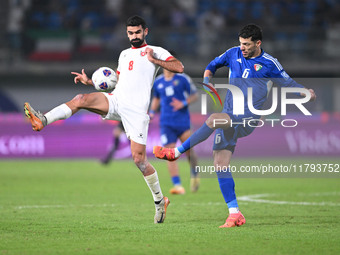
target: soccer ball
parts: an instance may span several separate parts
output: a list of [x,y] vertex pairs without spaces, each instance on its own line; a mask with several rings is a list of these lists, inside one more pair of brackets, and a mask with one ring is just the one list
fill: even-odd
[[112,91],[115,87],[117,82],[117,76],[115,72],[115,71],[108,67],[100,67],[93,73],[92,78],[93,83],[96,90],[104,92],[108,92]]

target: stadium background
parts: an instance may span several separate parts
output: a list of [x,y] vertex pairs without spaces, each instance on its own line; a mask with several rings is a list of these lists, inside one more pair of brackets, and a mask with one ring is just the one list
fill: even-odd
[[[289,152],[288,138],[278,143],[286,145],[279,149],[273,151],[270,144],[264,145],[263,150],[273,156],[285,155],[329,156],[340,155],[339,134],[335,128],[339,120],[340,102],[335,99],[340,97],[339,77],[340,35],[339,2],[330,0],[326,1],[247,1],[197,0],[175,1],[106,1],[50,0],[46,1],[34,0],[9,0],[4,2],[0,12],[0,72],[1,76],[0,91],[0,101],[1,121],[8,123],[1,131],[1,158],[22,157],[100,157],[110,145],[111,127],[117,123],[102,123],[99,118],[82,116],[54,125],[49,136],[47,130],[38,135],[32,133],[22,118],[21,110],[24,102],[28,101],[44,113],[60,103],[70,100],[74,95],[93,91],[93,89],[72,84],[71,71],[78,71],[84,68],[89,75],[100,66],[116,67],[119,52],[129,46],[125,32],[125,21],[130,15],[139,14],[145,18],[150,29],[147,40],[150,44],[157,45],[176,51],[185,66],[185,72],[196,81],[200,81],[202,72],[209,61],[224,52],[228,48],[239,44],[237,34],[240,27],[250,22],[256,23],[263,27],[264,35],[263,48],[278,59],[289,74],[307,87],[314,88],[319,98],[316,103],[306,105],[313,114],[313,118],[302,118],[302,131],[290,135],[299,147],[307,147],[307,153],[299,153],[295,150]],[[191,106],[193,125],[199,125],[204,119],[200,114],[200,101]],[[151,126],[150,142],[148,148],[149,153],[153,145],[159,143],[157,126],[155,120]],[[83,140],[85,136],[88,142],[74,143],[70,138],[74,137],[79,124],[85,124],[78,139]],[[59,145],[49,149],[49,144],[54,144],[64,136],[64,150]],[[270,129],[273,140],[285,130]],[[98,148],[92,156],[86,148],[91,148],[94,142]],[[226,69],[217,71],[216,77],[226,77]],[[254,136],[259,137],[268,132],[265,127]],[[129,157],[125,152],[119,152],[117,157]],[[84,154],[79,147],[70,147],[70,144],[81,144]],[[242,151],[241,156],[251,156],[251,152]],[[308,141],[303,144],[297,140],[305,140],[306,136]],[[291,108],[291,113],[297,112],[297,108]],[[209,150],[201,155],[210,156]],[[102,127],[98,133],[96,124]],[[329,147],[321,150],[320,146]]]
[[[138,14],[146,18],[150,31],[148,43],[175,50],[185,66],[185,72],[197,81],[202,81],[202,72],[210,60],[238,43],[237,33],[241,26],[251,22],[261,25],[264,33],[263,48],[279,60],[289,74],[303,84],[314,89],[318,95],[317,102],[305,105],[313,116],[304,116],[295,107],[289,108],[289,117],[300,121],[296,129],[260,127],[249,138],[240,140],[232,164],[237,167],[270,165],[299,166],[323,164],[328,167],[339,165],[340,147],[340,71],[340,2],[336,0],[284,0],[278,1],[219,0],[1,0],[0,17],[0,254],[11,254],[227,254],[340,254],[339,172],[320,173],[312,172],[289,175],[278,174],[266,175],[242,175],[236,178],[236,190],[240,207],[247,221],[241,228],[217,229],[227,218],[227,209],[219,190],[217,181],[212,178],[201,178],[201,187],[197,193],[190,193],[188,164],[183,156],[179,163],[182,182],[187,191],[185,196],[168,195],[171,201],[165,224],[153,225],[154,209],[149,191],[129,155],[128,141],[123,137],[117,156],[126,160],[115,160],[107,167],[99,163],[112,141],[112,129],[118,123],[101,120],[97,115],[83,112],[65,121],[59,121],[38,133],[32,131],[30,125],[24,118],[22,108],[26,100],[43,112],[70,99],[76,94],[92,92],[91,88],[73,84],[72,71],[79,71],[83,68],[90,74],[100,66],[116,67],[119,52],[129,46],[125,31],[125,21],[128,16]],[[165,162],[149,157],[158,172],[164,195],[172,186]],[[196,148],[200,155],[200,164],[212,165],[211,139]],[[193,129],[204,121],[205,116],[201,116],[200,101],[191,106]],[[157,119],[151,125],[147,149],[150,154],[153,144],[159,144]],[[218,83],[226,83],[226,68],[216,73]],[[210,99],[209,111],[218,111]],[[279,111],[267,118],[279,118]]]

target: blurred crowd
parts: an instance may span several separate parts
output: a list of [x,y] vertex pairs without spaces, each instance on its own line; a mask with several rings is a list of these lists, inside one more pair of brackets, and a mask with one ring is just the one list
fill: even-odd
[[96,34],[101,49],[117,50],[117,52],[123,48],[117,46],[125,39],[124,24],[127,17],[136,14],[143,16],[153,31],[150,35],[153,44],[160,44],[166,47],[170,47],[182,54],[196,54],[202,57],[208,57],[221,53],[221,49],[225,49],[226,41],[231,40],[237,43],[237,32],[240,27],[250,22],[264,27],[265,39],[279,42],[279,47],[287,48],[286,42],[290,41],[291,50],[299,54],[309,50],[305,47],[307,40],[319,40],[334,39],[334,35],[328,35],[327,31],[335,28],[340,22],[340,0],[283,0],[279,1],[263,0],[187,0],[183,1],[179,0],[86,0],[8,0],[8,13],[7,30],[9,37],[9,44],[13,51],[21,51],[28,55],[35,50],[36,44],[37,31],[47,36],[62,31],[72,32],[72,35],[76,34],[72,47],[79,48],[86,39],[86,35],[92,32]]
[[128,1],[118,0],[10,0],[10,5],[11,9],[15,9],[19,8],[23,13],[23,23],[26,28],[35,28],[55,30],[62,29],[90,29],[109,28],[114,26],[121,21],[124,22],[129,15],[138,14],[146,18],[149,26],[168,26],[180,28],[185,27],[197,28],[200,24],[199,20],[211,20],[212,24],[218,27],[250,22],[271,25],[299,25],[309,28],[315,25],[319,25],[326,27],[332,23],[339,21],[339,12],[340,2],[335,0],[283,0],[279,1],[261,0],[240,0],[236,1],[226,0],[187,0],[183,1],[177,0],[172,1],[164,0],[152,1],[154,0],[130,0]]
[[[27,61],[91,61],[95,62],[116,60],[121,49],[130,47],[126,37],[125,22],[129,16],[137,14],[145,18],[150,30],[147,40],[150,44],[157,45],[176,51],[180,58],[186,62],[186,68],[189,61],[194,66],[208,61],[224,52],[227,48],[238,45],[238,30],[248,23],[255,23],[263,27],[264,37],[263,48],[282,62],[286,61],[297,66],[303,66],[308,73],[317,74],[318,70],[325,70],[331,75],[338,75],[338,71],[330,71],[340,56],[340,0],[334,0],[207,0],[44,0],[4,0],[0,9],[0,65],[5,69],[13,64],[21,64],[28,67]],[[332,95],[339,94],[331,84],[327,83],[327,89],[323,90],[324,103],[330,104],[319,108],[329,110],[334,109]],[[0,102],[10,101],[1,96],[6,94],[0,93]],[[314,62],[314,70],[308,69]],[[3,103],[8,108],[9,103]]]

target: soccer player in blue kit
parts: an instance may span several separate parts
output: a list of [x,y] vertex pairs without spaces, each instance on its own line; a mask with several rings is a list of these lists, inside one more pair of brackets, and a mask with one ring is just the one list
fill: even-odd
[[[160,124],[161,142],[163,146],[170,148],[174,148],[178,139],[183,142],[190,137],[190,117],[188,105],[198,99],[197,90],[194,84],[189,76],[185,74],[179,74],[163,69],[163,73],[157,77],[154,83],[154,93],[149,113],[151,120],[160,106]],[[172,162],[168,161],[168,167],[174,187],[170,189],[170,194],[185,194],[185,190],[181,183],[178,166],[176,162]],[[190,186],[192,192],[196,192],[199,187],[199,178],[198,174],[195,170],[197,165],[197,157],[193,150],[185,151],[190,164],[191,175]],[[177,57],[174,52],[170,51],[171,55]]]
[[[242,28],[239,33],[240,46],[234,47],[229,49],[224,53],[209,63],[204,72],[204,83],[208,84],[218,68],[225,66],[229,68],[229,83],[241,89],[245,98],[246,103],[248,96],[247,87],[252,87],[253,91],[252,95],[254,108],[260,110],[266,100],[270,87],[271,81],[282,87],[294,87],[305,88],[293,80],[284,70],[278,61],[270,55],[262,50],[261,46],[262,42],[262,32],[261,28],[253,24],[249,24]],[[233,101],[232,94],[229,89],[226,95],[223,109],[221,113],[215,113],[211,114],[204,124],[195,132],[179,147],[172,149],[159,146],[154,146],[154,153],[156,157],[170,161],[175,160],[183,153],[197,144],[205,140],[216,130],[213,148],[214,165],[224,169],[228,167],[237,142],[237,139],[251,134],[254,129],[254,125],[250,126],[241,124],[246,119],[260,119],[260,116],[253,114],[249,109],[247,103],[244,104],[244,115],[233,115]],[[229,211],[229,215],[225,223],[219,228],[226,228],[244,225],[246,221],[239,209],[235,192],[235,183],[229,171],[219,171],[217,175],[221,192],[228,207]],[[310,101],[314,101],[316,96],[313,90],[309,89],[310,97]],[[222,124],[217,124],[216,120],[227,120]],[[297,96],[305,97],[306,94],[301,93]],[[231,122],[237,124],[232,126]]]

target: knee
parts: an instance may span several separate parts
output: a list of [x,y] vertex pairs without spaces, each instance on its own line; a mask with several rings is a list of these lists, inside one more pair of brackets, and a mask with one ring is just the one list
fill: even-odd
[[132,157],[136,166],[140,169],[141,172],[145,172],[145,171],[147,167],[147,161],[143,155],[142,153],[134,152],[132,153]]
[[224,162],[218,159],[214,159],[214,166],[216,167],[217,166],[221,166]]
[[77,108],[80,108],[86,104],[87,97],[86,94],[79,94],[75,96],[71,101]]
[[210,115],[206,121],[207,126],[213,129],[217,129],[219,128],[226,129],[230,127],[230,117],[228,114],[224,113],[214,113]]
[[216,125],[216,120],[218,119],[218,115],[215,113],[214,113],[210,115],[206,121],[207,126],[214,129]]
[[223,157],[219,156],[216,156],[215,151],[214,153],[214,166],[216,167],[220,166],[228,168],[230,164],[230,159],[222,156]]

